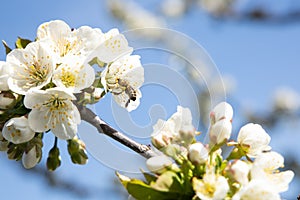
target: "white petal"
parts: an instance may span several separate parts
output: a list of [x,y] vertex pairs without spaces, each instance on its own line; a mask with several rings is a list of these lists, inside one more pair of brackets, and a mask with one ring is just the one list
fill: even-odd
[[149,158],[146,162],[147,168],[152,172],[159,173],[166,167],[172,165],[172,162],[169,157],[162,155],[164,156],[157,156]]
[[71,29],[68,24],[67,25],[64,21],[58,20],[54,20],[52,21],[46,22],[42,24],[38,27],[37,34],[38,41],[39,40],[46,39],[50,39],[57,42],[58,41],[62,38],[66,36],[69,36],[71,32]]
[[283,156],[276,152],[272,151],[270,152],[262,153],[257,156],[255,160],[254,164],[257,165],[266,170],[273,171],[279,168],[284,166],[284,160]]
[[51,120],[50,112],[43,112],[39,110],[34,109],[29,113],[28,117],[30,128],[36,132],[44,132],[49,130],[51,126],[50,124]]
[[36,105],[42,102],[43,103],[49,99],[49,97],[46,93],[46,91],[40,90],[30,90],[25,96],[24,100],[24,104],[26,108],[30,108],[31,109]]
[[78,93],[82,91],[80,90],[90,87],[93,83],[95,78],[95,74],[94,70],[91,66],[87,64],[83,64],[83,60],[82,59],[78,59],[78,57],[71,57],[73,58],[69,60],[69,62],[61,64],[55,71],[53,77],[53,82],[59,87],[64,87],[69,89],[74,93]]
[[140,99],[142,96],[141,92],[139,91],[141,90],[136,90],[136,100],[134,101],[130,100],[128,95],[124,92],[120,94],[116,95],[113,95],[115,101],[122,107],[126,108],[128,112],[130,112],[134,110],[138,107],[140,103]]
[[232,126],[231,122],[226,119],[225,119],[218,121],[210,127],[209,133],[210,141],[214,144],[219,144],[225,140],[228,140],[230,137],[232,130]]
[[233,114],[233,109],[231,105],[226,102],[222,102],[215,106],[210,115],[212,122],[212,124],[216,123],[218,121],[223,119],[227,119],[228,121],[232,120]]
[[96,48],[94,54],[93,52],[94,57],[98,57],[99,60],[106,63],[109,63],[120,58],[125,55],[132,53],[133,49],[132,48],[128,46],[128,43],[126,39],[123,34],[119,34],[117,35],[112,37],[103,42],[100,46]]
[[220,200],[225,198],[227,193],[229,190],[229,186],[227,181],[225,177],[221,176],[220,175],[217,179],[216,184],[216,190],[214,194],[214,198],[213,199],[217,200],[221,199]]
[[190,144],[189,150],[188,157],[191,161],[192,162],[197,164],[201,164],[206,162],[208,158],[208,151],[204,146],[202,143],[198,142],[191,145]]
[[35,132],[29,128],[29,124],[27,118],[23,117],[17,117],[11,119],[5,123],[2,131],[3,137],[7,140],[15,144],[19,144],[22,143],[27,142],[33,138],[35,134]]
[[[52,128],[51,130],[55,136],[57,136],[59,139],[66,140],[74,138],[77,132],[77,124],[70,120],[64,122],[61,122],[56,124],[55,128]],[[68,123],[69,121],[69,125]]]
[[27,169],[33,168],[38,163],[39,159],[40,158],[37,158],[36,146],[34,146],[28,153],[24,153],[22,157],[22,162],[23,166]]

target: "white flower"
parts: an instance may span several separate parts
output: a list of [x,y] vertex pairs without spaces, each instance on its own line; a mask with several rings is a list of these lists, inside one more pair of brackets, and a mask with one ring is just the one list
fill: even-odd
[[55,20],[47,22],[42,24],[38,27],[37,34],[37,40],[45,40],[50,41],[49,46],[56,56],[56,59],[58,59],[58,64],[67,63],[75,57],[80,56],[84,59],[103,41],[103,32],[99,29],[93,29],[87,26],[83,26],[77,29],[71,29],[68,24],[63,21],[59,20]]
[[133,49],[133,48],[128,46],[128,43],[124,35],[119,33],[118,29],[111,29],[110,31],[104,34],[104,40],[92,53],[89,57],[91,58],[96,57],[101,61],[105,63],[110,63],[117,60],[124,56],[132,53]]
[[11,119],[5,123],[2,132],[3,136],[6,140],[15,144],[19,144],[22,143],[27,142],[33,138],[35,134],[35,133],[29,126],[28,119],[25,117],[17,117]]
[[249,184],[244,187],[238,192],[233,196],[232,200],[280,200],[280,196],[279,195],[268,183],[261,179],[258,180],[256,179],[250,181]]
[[211,124],[212,125],[221,120],[226,119],[227,121],[231,121],[233,116],[233,109],[231,105],[226,102],[222,102],[218,104],[217,104],[211,112],[210,114]]
[[166,121],[159,119],[157,123],[153,126],[152,141],[153,145],[157,147],[157,148],[161,148],[166,146],[172,143],[180,143],[185,142],[182,140],[188,138],[188,136],[194,137],[195,133],[195,129],[192,124],[192,116],[190,111],[188,108],[184,108],[180,106],[177,107],[177,112],[172,115],[171,118]]
[[0,62],[0,91],[5,91],[9,90],[8,83],[7,83],[9,76],[9,66],[5,63],[7,62],[1,61]]
[[232,174],[233,178],[243,186],[247,184],[248,184],[249,181],[248,176],[250,169],[249,165],[245,162],[240,160],[235,160],[230,167],[230,173]]
[[270,149],[269,144],[271,138],[270,137],[260,125],[258,124],[249,123],[242,127],[239,132],[238,136],[237,141],[241,146],[248,156],[253,157],[254,157],[261,153],[262,151]]
[[187,6],[185,1],[183,0],[164,0],[162,3],[162,10],[165,15],[173,17],[177,17],[182,15],[185,11],[186,7]]
[[200,199],[207,200],[221,200],[225,198],[229,190],[229,186],[227,181],[225,177],[220,175],[216,175],[214,169],[215,168],[207,168],[202,180],[195,178],[193,178],[192,182],[194,191],[196,192],[196,196]]
[[32,168],[37,165],[37,164],[40,160],[40,157],[37,156],[37,150],[35,145],[33,148],[28,151],[30,152],[24,152],[23,156],[22,157],[22,163],[24,167],[24,168],[28,169]]
[[49,53],[47,48],[44,43],[38,42],[33,42],[28,44],[25,49],[15,49],[10,52],[7,56],[7,63],[10,68],[10,76],[8,80],[9,89],[16,93],[20,94],[25,95],[30,88],[39,89],[46,85],[50,82],[51,78],[55,65],[52,59],[52,55]]
[[203,144],[199,142],[198,142],[189,146],[188,155],[188,157],[192,163],[197,164],[202,164],[206,162],[208,158],[208,152],[207,148],[205,148]]
[[54,135],[63,140],[72,139],[76,135],[77,131],[77,126],[80,122],[80,114],[76,106],[72,102],[72,100],[76,100],[75,96],[61,88],[52,88],[44,91],[38,90],[33,90],[29,91],[24,100],[24,105],[28,108],[32,109],[28,116],[29,124],[32,129],[37,132],[43,132],[51,129]]
[[164,169],[169,166],[172,165],[172,162],[169,157],[168,157],[164,155],[160,156],[157,156],[149,158],[146,162],[147,167],[150,171],[155,173],[159,173],[163,172]]
[[277,110],[284,111],[293,112],[297,111],[300,107],[300,96],[297,92],[290,88],[286,88],[282,87],[277,90],[276,91],[274,95],[274,106]]
[[211,143],[214,144],[219,144],[229,139],[232,131],[232,126],[231,122],[225,119],[218,121],[210,127],[209,131],[209,135]]
[[272,152],[263,153],[258,156],[255,160],[253,166],[251,170],[251,178],[254,179],[263,179],[269,182],[269,186],[270,184],[274,189],[275,190],[280,193],[288,190],[288,185],[292,180],[294,176],[294,173],[290,170],[279,172],[278,168],[284,167],[284,158],[279,154],[275,152],[271,151]]
[[127,109],[129,112],[137,108],[139,104],[139,100],[142,96],[139,89],[144,81],[144,70],[140,62],[140,57],[136,55],[131,56],[125,56],[112,63],[111,65],[107,66],[101,75],[101,82],[104,87],[104,89],[110,91],[113,95],[116,102],[121,106]]
[[95,74],[94,70],[90,65],[86,64],[83,63],[83,59],[80,59],[80,57],[75,57],[67,63],[63,63],[57,67],[57,68],[54,72],[52,81],[56,84],[57,87],[64,87],[68,89],[73,93],[79,93],[83,89],[90,87],[93,83],[95,79]]

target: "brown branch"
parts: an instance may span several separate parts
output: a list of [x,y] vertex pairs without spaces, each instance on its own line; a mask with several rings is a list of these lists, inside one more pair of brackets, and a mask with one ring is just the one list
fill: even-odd
[[142,156],[146,158],[148,158],[158,155],[151,149],[150,145],[147,145],[141,144],[131,139],[120,132],[111,127],[92,111],[84,106],[80,105],[75,102],[74,102],[78,109],[81,115],[81,119],[89,123],[93,126],[96,127],[99,133],[103,133],[131,149]]

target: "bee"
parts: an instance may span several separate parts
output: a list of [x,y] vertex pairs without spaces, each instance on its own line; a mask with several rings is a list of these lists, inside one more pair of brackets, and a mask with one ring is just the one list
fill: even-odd
[[[127,107],[130,102],[130,100],[135,101],[137,98],[137,94],[135,89],[128,84],[130,83],[126,80],[120,79],[118,79],[117,83],[122,87],[126,89],[124,90],[125,92],[129,97],[129,98],[125,105]],[[120,91],[119,95],[121,93]],[[116,94],[118,94],[117,92]]]

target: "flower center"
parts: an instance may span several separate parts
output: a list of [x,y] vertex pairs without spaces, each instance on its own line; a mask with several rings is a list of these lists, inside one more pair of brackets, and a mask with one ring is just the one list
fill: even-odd
[[61,74],[61,78],[60,78],[63,84],[67,87],[71,87],[75,86],[75,83],[76,77],[72,72],[68,71],[66,71],[63,69]]
[[65,101],[67,100],[66,98],[62,98],[57,95],[59,94],[54,94],[48,101],[43,104],[45,106],[50,107],[50,110],[59,110],[64,109],[67,105]]
[[27,72],[29,73],[29,77],[25,78],[29,81],[28,84],[31,88],[32,85],[37,86],[41,83],[45,81],[49,72],[48,68],[44,66],[41,66],[37,64],[33,64],[27,68]]

